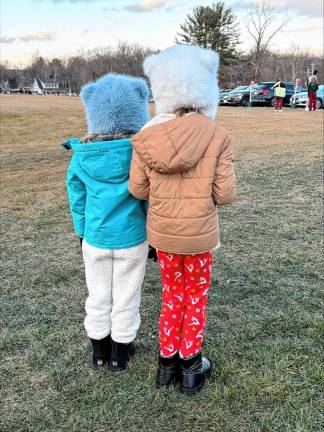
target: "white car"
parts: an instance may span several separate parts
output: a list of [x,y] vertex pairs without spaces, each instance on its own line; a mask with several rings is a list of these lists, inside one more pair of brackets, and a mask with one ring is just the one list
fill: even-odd
[[[298,106],[305,107],[307,102],[308,97],[308,93],[306,92],[300,92],[295,95],[293,95],[290,99],[290,105],[294,105]],[[317,91],[317,103],[316,105],[317,109],[323,108],[324,104],[324,85],[320,85]]]

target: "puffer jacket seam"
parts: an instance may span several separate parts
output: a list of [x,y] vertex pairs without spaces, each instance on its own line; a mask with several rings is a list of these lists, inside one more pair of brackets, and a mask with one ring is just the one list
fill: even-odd
[[177,180],[177,181],[182,180],[180,181],[187,180],[192,180],[207,179],[211,179],[215,178],[211,175],[212,176],[200,177],[180,177],[182,178],[177,177],[171,178],[173,177],[169,177],[166,179],[162,177],[155,177],[151,176],[150,179],[155,180],[159,179],[160,180],[165,181],[165,180],[169,181],[170,180],[174,181]]
[[231,139],[229,135],[227,135],[225,140],[223,142],[219,149],[219,154],[218,152],[217,159],[218,159],[223,149],[228,143],[230,140],[231,142]]
[[[149,179],[149,178],[145,179],[142,179],[141,182],[136,181],[132,179],[132,182],[134,185],[141,186],[145,185]],[[138,167],[140,167],[140,165],[134,158],[133,161],[136,165]],[[146,169],[146,165],[144,161],[143,163],[143,168],[145,172]]]
[[155,233],[159,235],[159,236],[173,238],[186,239],[190,239],[194,237],[201,237],[206,236],[214,232],[215,232],[219,231],[215,228],[210,231],[194,235],[186,236],[180,236],[165,234],[161,232],[154,230],[150,225],[149,227],[150,231]]
[[210,196],[212,195],[207,195],[203,197],[164,197],[158,196],[160,197],[154,196],[151,193],[150,198],[153,199],[151,198],[158,200],[180,200],[195,199],[200,200],[198,199],[205,200],[212,197]]
[[[205,216],[192,218],[188,218],[182,217],[180,218],[172,217],[172,220],[187,220],[185,221],[192,220],[198,220],[210,218],[210,216],[214,216],[216,212],[216,206],[214,211],[210,213]],[[171,216],[162,216],[153,212],[152,212],[151,208],[149,211],[150,214],[160,218],[166,219],[170,219]]]
[[146,146],[147,138],[146,140],[143,136],[142,139],[143,146],[134,147],[137,152],[143,163],[147,165],[150,169],[152,166],[152,169],[157,171],[155,162],[147,150]]

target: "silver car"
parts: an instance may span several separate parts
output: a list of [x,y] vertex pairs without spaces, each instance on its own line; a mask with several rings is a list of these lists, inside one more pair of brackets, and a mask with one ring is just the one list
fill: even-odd
[[[305,107],[307,102],[308,97],[308,93],[306,92],[301,92],[294,94],[290,99],[290,104],[298,106]],[[318,110],[324,106],[324,85],[320,85],[317,91],[317,101],[316,105]]]

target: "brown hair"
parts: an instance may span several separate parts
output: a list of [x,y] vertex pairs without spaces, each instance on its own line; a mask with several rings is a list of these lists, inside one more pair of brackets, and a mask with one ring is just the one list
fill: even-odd
[[192,107],[182,107],[180,108],[179,108],[175,111],[176,117],[181,117],[185,114],[187,114],[191,112],[198,112],[200,111]]

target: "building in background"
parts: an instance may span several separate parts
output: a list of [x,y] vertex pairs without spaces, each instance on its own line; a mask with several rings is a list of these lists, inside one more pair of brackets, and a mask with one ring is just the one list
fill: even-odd
[[54,81],[43,81],[39,78],[35,78],[33,83],[32,90],[34,93],[41,94],[56,94],[66,92],[59,84],[58,82]]

